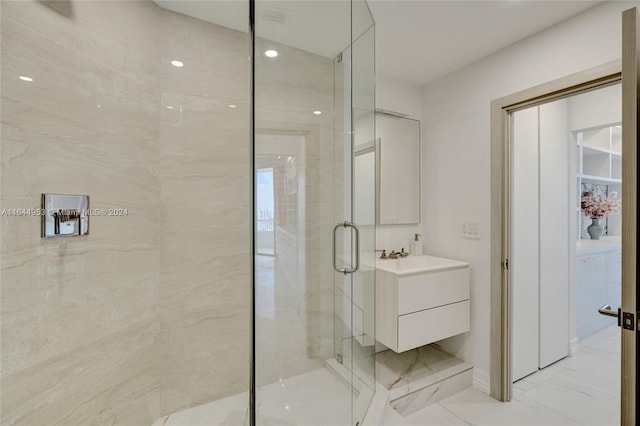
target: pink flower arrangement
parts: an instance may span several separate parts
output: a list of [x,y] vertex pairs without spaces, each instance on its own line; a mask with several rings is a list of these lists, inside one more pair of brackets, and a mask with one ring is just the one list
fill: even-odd
[[581,199],[581,207],[583,214],[592,219],[602,219],[611,213],[618,213],[621,205],[621,201],[617,199],[617,193],[612,191],[608,198],[597,185],[595,185],[583,191]]

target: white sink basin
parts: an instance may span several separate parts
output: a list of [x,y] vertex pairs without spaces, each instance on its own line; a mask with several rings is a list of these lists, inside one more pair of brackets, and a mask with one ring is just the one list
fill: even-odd
[[420,256],[412,256],[396,259],[377,259],[376,264],[376,268],[399,276],[428,272],[442,271],[468,267],[470,263],[449,259],[426,255]]

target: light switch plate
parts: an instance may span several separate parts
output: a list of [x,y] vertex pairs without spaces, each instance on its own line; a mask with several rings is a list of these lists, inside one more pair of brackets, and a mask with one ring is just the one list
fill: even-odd
[[461,236],[464,238],[477,239],[481,239],[481,226],[480,222],[464,221],[462,224]]

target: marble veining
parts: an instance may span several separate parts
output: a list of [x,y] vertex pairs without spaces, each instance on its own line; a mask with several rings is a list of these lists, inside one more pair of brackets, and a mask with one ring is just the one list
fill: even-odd
[[3,424],[24,425],[135,424],[149,424],[158,414],[159,366],[155,355],[159,328],[157,322],[133,323],[128,330],[83,345],[72,352],[56,356],[2,378]]
[[[3,235],[1,251],[2,424],[89,423],[147,424],[147,420],[243,392],[248,387],[251,278],[249,210],[250,159],[248,34],[161,9],[151,1],[113,2],[64,2],[2,2],[2,91],[1,202],[3,208],[38,208],[41,192],[89,194],[93,208],[128,208],[128,217],[92,217],[90,236],[66,241],[40,241],[38,218],[0,216]],[[257,57],[256,105],[258,133],[273,135],[294,134],[304,138],[304,201],[299,231],[301,275],[287,284],[279,273],[281,288],[295,287],[294,297],[280,296],[270,311],[265,309],[258,334],[260,383],[271,384],[283,376],[317,370],[333,353],[334,276],[331,267],[331,230],[343,200],[340,159],[334,156],[344,142],[334,134],[334,97],[344,93],[334,90],[333,60],[272,42],[281,54],[278,61]],[[284,424],[279,412],[261,412],[265,424]],[[170,66],[170,60],[179,57],[186,65],[181,69]],[[237,413],[219,420],[233,425],[238,419]],[[28,83],[17,78],[20,74],[34,78]],[[318,108],[326,113],[319,116],[309,113]],[[129,368],[115,368],[126,359]],[[268,42],[258,37],[259,47]]]
[[538,426],[555,425],[586,425],[611,426],[619,424],[620,328],[612,326],[585,339],[576,353],[546,368],[515,383],[512,401],[507,403],[499,402],[476,388],[472,387],[405,416],[393,410],[388,410],[383,426],[435,426],[458,425],[534,425]]
[[[159,186],[156,172],[159,153],[157,146],[160,96],[153,48],[142,53],[133,47],[157,38],[156,21],[158,8],[149,2],[125,2],[115,7],[104,2],[66,2],[70,9],[62,11],[50,2],[1,2],[1,77],[2,129],[0,202],[3,208],[38,208],[42,192],[90,194],[92,208],[127,208],[127,217],[91,217],[91,235],[74,239],[44,241],[40,237],[40,217],[2,216],[0,331],[2,336],[1,423],[18,425],[59,424],[145,424],[160,414],[159,393],[160,389],[158,295],[160,240],[157,232],[160,222]],[[136,22],[135,29],[125,28],[130,19]],[[21,75],[33,78],[28,83],[17,78]]]
[[472,369],[471,365],[456,358],[433,345],[428,345],[400,353],[389,350],[376,354],[376,379],[389,390],[391,401],[434,384],[448,378]]
[[[38,218],[0,217],[3,234],[1,253],[2,423],[47,418],[54,422],[66,412],[88,424],[111,420],[124,424],[144,424],[145,420],[241,392],[248,386],[250,312],[249,179],[249,35],[161,9],[152,2],[73,2],[2,2],[2,182],[0,202],[4,208],[38,208],[41,192],[89,194],[93,208],[128,208],[128,217],[92,217],[90,236],[66,241],[40,241]],[[333,271],[329,268],[335,192],[334,182],[333,60],[278,44],[281,57],[276,63],[260,57],[257,85],[258,131],[268,134],[295,134],[304,137],[305,216],[302,229],[304,275],[293,300],[284,299],[275,304],[274,322],[263,322],[258,341],[265,351],[258,361],[262,383],[273,383],[287,368],[292,375],[316,369],[333,353]],[[26,380],[28,373],[69,385],[58,366],[68,362],[92,375],[74,375],[73,391],[63,395],[61,386],[48,391],[38,379]],[[108,364],[110,355],[115,360],[131,358],[132,367],[144,359],[145,370],[105,368],[106,381],[91,366]],[[136,345],[122,346],[132,333],[140,337],[149,351],[142,353]],[[107,399],[120,391],[108,386],[118,380],[123,390],[134,389],[128,398]],[[168,63],[178,56],[187,65],[179,70]],[[34,78],[29,84],[16,78],[23,74]],[[89,356],[98,347],[105,358]],[[59,404],[47,404],[54,391]],[[321,116],[310,114],[315,108],[327,112]],[[106,388],[93,385],[96,380],[104,381]]]
[[473,378],[472,370],[468,369],[427,386],[418,389],[404,396],[398,398],[390,402],[390,406],[396,411],[402,415],[407,416],[439,401],[447,397],[458,393],[468,388],[472,385]]

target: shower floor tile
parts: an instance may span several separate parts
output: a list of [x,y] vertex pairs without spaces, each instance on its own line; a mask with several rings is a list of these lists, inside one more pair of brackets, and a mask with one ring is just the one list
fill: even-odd
[[[313,426],[346,425],[350,424],[351,408],[351,389],[334,373],[325,368],[320,368],[309,372],[260,387],[256,395],[258,411],[257,424],[261,426],[289,426],[298,425]],[[248,392],[239,394],[174,413],[156,420],[152,426],[243,426],[248,425]]]
[[326,368],[322,368],[298,376],[261,387],[257,393],[257,403],[258,425],[270,426],[281,425],[307,425],[311,426],[348,425],[350,421],[351,392],[349,387],[333,373]]

